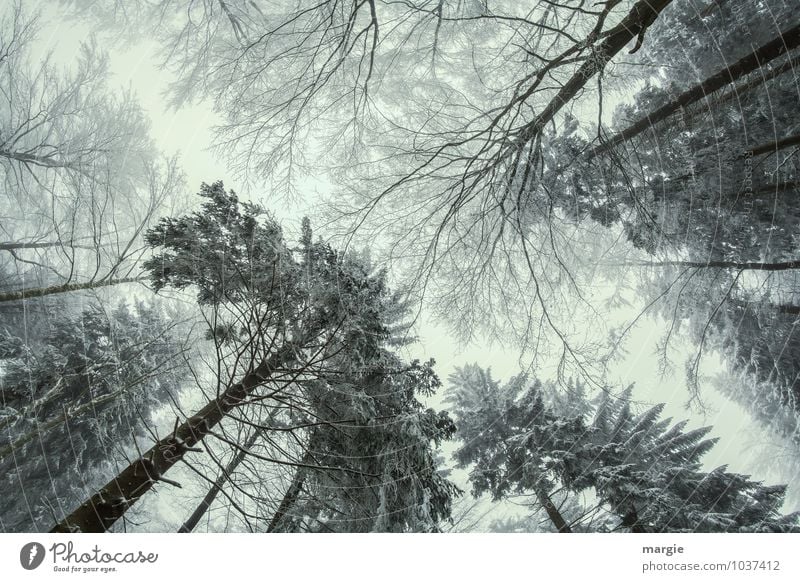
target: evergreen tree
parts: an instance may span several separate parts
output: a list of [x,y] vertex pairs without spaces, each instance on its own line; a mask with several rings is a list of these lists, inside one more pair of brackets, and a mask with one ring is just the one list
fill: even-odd
[[[325,466],[348,468],[347,472],[314,470],[313,466],[298,469],[278,511],[271,522],[270,531],[332,531],[355,532],[382,531],[437,531],[440,522],[449,517],[452,497],[459,491],[439,473],[430,443],[437,445],[453,436],[455,428],[447,414],[423,408],[416,396],[430,396],[440,383],[429,363],[422,365],[416,361],[406,364],[386,353],[381,363],[372,363],[371,370],[358,379],[319,385],[321,402],[315,402],[314,410],[328,410],[329,423],[314,428],[307,451],[308,460]],[[352,421],[336,423],[334,418],[354,417]]]
[[721,468],[708,472],[701,471],[701,458],[716,442],[705,438],[710,428],[684,431],[685,422],[669,426],[669,420],[660,420],[662,404],[636,414],[630,405],[630,387],[617,399],[604,392],[587,413],[561,414],[544,404],[543,394],[555,388],[519,375],[503,386],[478,366],[468,366],[453,374],[451,398],[462,445],[455,454],[460,467],[472,466],[470,478],[475,496],[487,491],[497,500],[516,493],[533,492],[559,532],[573,530],[551,501],[552,491],[565,490],[575,495],[591,490],[599,506],[618,519],[614,529],[635,532],[725,532],[800,531],[799,514],[780,515],[786,486],[767,486]]
[[151,415],[179,386],[182,348],[173,334],[173,327],[156,304],[138,302],[131,305],[120,303],[108,312],[98,304],[88,304],[76,317],[63,310],[50,313],[47,319],[23,333],[7,325],[3,326],[0,338],[0,389],[2,408],[0,418],[0,467],[8,494],[0,502],[0,522],[6,531],[37,531],[50,524],[55,515],[82,499],[87,489],[96,486],[100,467],[106,467],[129,449],[135,436],[141,437]]
[[[345,529],[362,518],[348,504],[356,488],[366,489],[361,494],[382,499],[377,505],[356,504],[370,518],[357,527],[381,530],[435,529],[437,521],[449,515],[450,496],[456,491],[437,475],[430,448],[453,432],[447,416],[424,410],[413,394],[427,394],[433,386],[425,367],[401,365],[386,352],[391,320],[399,305],[386,286],[385,273],[371,274],[365,262],[356,256],[340,254],[324,243],[311,243],[310,223],[304,229],[300,249],[289,246],[279,225],[258,206],[242,202],[219,182],[202,186],[200,194],[205,200],[200,211],[180,217],[163,219],[145,238],[157,250],[146,264],[155,288],[193,289],[210,325],[208,337],[214,342],[220,370],[218,395],[185,422],[177,420],[172,434],[160,440],[55,528],[59,530],[105,531],[158,481],[175,483],[163,475],[209,434],[241,451],[241,430],[229,437],[240,424],[265,432],[264,443],[255,442],[247,454],[253,459],[293,468],[294,477],[272,520],[276,529],[285,518],[309,517],[315,524],[341,522]],[[309,488],[324,505],[309,511],[298,509]],[[267,447],[272,457],[260,453],[256,447]]]

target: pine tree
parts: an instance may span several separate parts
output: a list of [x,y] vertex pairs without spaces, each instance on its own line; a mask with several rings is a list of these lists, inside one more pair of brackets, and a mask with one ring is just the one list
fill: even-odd
[[63,310],[50,313],[48,319],[23,335],[6,325],[0,341],[2,408],[0,446],[0,470],[4,476],[6,491],[18,491],[13,495],[5,495],[0,503],[0,522],[6,531],[36,531],[52,522],[53,515],[82,499],[86,488],[96,486],[100,468],[107,466],[130,448],[134,436],[143,436],[144,422],[179,387],[182,348],[173,335],[172,327],[156,304],[139,302],[132,305],[121,303],[109,311],[96,304],[88,304],[76,317]]
[[[313,425],[309,432],[304,466],[296,470],[268,531],[436,531],[441,521],[449,517],[452,497],[458,493],[457,489],[439,474],[431,448],[452,437],[455,428],[448,416],[423,407],[417,397],[431,397],[441,384],[433,369],[433,362],[404,362],[388,348],[413,341],[403,320],[409,314],[400,298],[388,292],[383,271],[372,273],[367,260],[358,256],[343,257],[337,279],[338,290],[361,288],[355,297],[361,311],[370,314],[370,326],[344,338],[339,352],[330,365],[336,372],[302,385],[303,399],[308,412],[293,417],[293,423]],[[301,240],[303,269],[307,274],[320,271],[319,262],[329,255],[330,249],[323,243],[313,243],[310,222],[304,218]],[[349,471],[314,470],[313,464],[343,468]],[[366,287],[358,282],[369,279],[377,284]]]
[[640,532],[725,532],[800,531],[800,514],[780,515],[786,486],[766,486],[741,475],[727,472],[723,466],[708,473],[701,471],[701,458],[717,441],[705,438],[710,428],[685,431],[685,422],[670,426],[670,421],[659,419],[664,405],[657,405],[636,414],[630,404],[632,388],[626,389],[619,398],[604,392],[587,411],[563,415],[545,405],[544,393],[557,389],[520,375],[502,386],[476,365],[461,369],[452,376],[451,400],[462,445],[454,455],[460,467],[473,466],[470,475],[474,496],[488,491],[495,500],[522,493],[533,493],[559,532],[571,531],[573,524],[567,523],[551,501],[552,491],[566,491],[576,495],[591,490],[599,506],[618,520],[613,530]]
[[[311,243],[310,223],[304,229],[300,248],[294,248],[285,241],[281,227],[258,206],[242,202],[219,182],[201,187],[202,209],[189,215],[164,219],[145,236],[156,252],[145,264],[155,288],[193,289],[209,323],[208,338],[214,342],[220,370],[218,395],[185,421],[176,420],[173,432],[159,441],[56,526],[55,530],[105,531],[157,482],[176,483],[164,475],[209,435],[241,452],[243,436],[237,425],[265,431],[264,438],[255,440],[246,453],[266,470],[273,463],[295,472],[282,503],[278,504],[275,528],[286,518],[308,515],[316,524],[338,520],[352,525],[354,510],[345,506],[346,498],[317,493],[324,481],[346,494],[356,487],[386,500],[369,515],[374,530],[431,529],[448,515],[453,488],[437,477],[430,447],[453,432],[448,418],[423,409],[413,395],[427,387],[425,381],[394,384],[386,379],[403,376],[386,350],[390,322],[384,318],[398,309],[382,273],[371,274],[366,263],[357,256],[338,253],[325,243]],[[310,512],[299,508],[309,489],[328,505]],[[402,481],[397,471],[415,464],[415,479]],[[401,442],[402,456],[376,464]],[[247,493],[252,502],[263,506],[260,494]],[[390,516],[402,499],[404,513]]]

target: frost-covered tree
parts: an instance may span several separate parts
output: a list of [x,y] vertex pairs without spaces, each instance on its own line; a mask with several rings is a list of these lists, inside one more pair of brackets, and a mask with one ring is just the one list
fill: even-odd
[[[439,444],[453,435],[455,428],[447,414],[424,408],[416,397],[431,395],[440,384],[429,364],[423,365],[416,361],[406,364],[386,353],[380,360],[369,363],[369,369],[356,376],[348,375],[346,381],[317,386],[323,390],[311,401],[327,410],[331,425],[323,424],[313,429],[305,456],[310,466],[297,469],[276,512],[270,522],[268,531],[338,531],[342,532],[419,531],[438,531],[440,523],[450,516],[451,501],[458,491],[439,471],[430,444]],[[314,463],[330,467],[354,468],[359,471],[314,471]],[[335,418],[353,417],[351,421],[335,424]]]
[[[797,137],[795,114],[800,97],[794,75],[800,41],[800,26],[791,5],[781,1],[708,3],[691,0],[671,2],[650,29],[646,48],[631,59],[636,66],[619,67],[626,81],[635,77],[641,84],[616,108],[609,127],[569,118],[544,136],[539,177],[528,196],[539,200],[538,191],[548,196],[537,212],[572,218],[579,229],[588,221],[623,231],[636,250],[633,260],[612,261],[605,267],[626,274],[637,272],[647,312],[658,314],[672,322],[662,344],[662,363],[669,364],[670,343],[686,328],[699,346],[686,363],[694,403],[700,402],[697,376],[702,355],[717,349],[735,369],[751,374],[753,390],[738,397],[761,419],[779,418],[783,434],[795,432],[796,422],[785,422],[796,412],[797,384],[794,322],[798,313],[798,213],[792,197],[797,192]],[[609,77],[609,87],[620,82]]]
[[185,370],[183,356],[185,349],[178,340],[175,327],[156,303],[137,302],[130,305],[122,302],[108,309],[91,302],[73,316],[63,303],[29,326],[19,327],[4,321],[0,338],[0,465],[6,494],[0,503],[0,523],[4,531],[39,531],[51,524],[54,517],[81,500],[102,478],[102,472],[131,452],[134,438],[143,436],[151,415],[177,393]]
[[183,177],[174,159],[164,159],[149,134],[149,120],[132,93],[115,91],[110,84],[109,55],[91,38],[82,44],[72,67],[58,64],[52,54],[37,58],[35,50],[41,21],[37,13],[24,9],[20,1],[4,6],[0,16],[0,204],[4,209],[0,233],[0,259],[17,275],[15,287],[7,284],[0,294],[2,303],[106,285],[138,278],[138,263],[146,249],[140,235],[168,208],[177,204]]
[[[222,115],[215,144],[243,176],[265,178],[280,185],[276,192],[294,191],[303,176],[326,177],[338,187],[329,207],[338,234],[349,239],[354,234],[379,245],[399,272],[468,338],[482,331],[503,335],[541,355],[552,347],[578,368],[590,368],[591,346],[573,344],[569,317],[559,318],[564,293],[557,287],[573,275],[568,238],[543,189],[529,197],[523,187],[539,174],[544,133],[572,109],[596,103],[604,76],[626,52],[646,49],[650,27],[671,4],[672,0],[614,0],[589,7],[580,2],[453,1],[406,3],[386,1],[301,3],[234,0],[193,2],[65,0],[73,12],[118,29],[148,23],[162,49],[163,65],[175,75],[170,93],[176,105],[197,100],[210,101]],[[489,302],[499,304],[492,317],[485,317],[480,307]],[[541,320],[547,331],[534,331]]]
[[[308,222],[299,248],[288,244],[279,225],[257,205],[242,202],[219,182],[202,186],[203,208],[189,215],[164,219],[145,236],[155,255],[145,263],[155,288],[192,289],[209,325],[208,336],[215,349],[214,376],[207,404],[185,420],[176,419],[174,429],[56,526],[55,530],[105,531],[157,482],[175,483],[164,475],[181,459],[191,464],[189,452],[199,452],[197,445],[211,440],[240,452],[246,442],[247,465],[266,472],[273,464],[295,470],[281,503],[269,506],[278,494],[262,474],[250,491],[232,482],[253,511],[225,496],[252,530],[266,530],[271,519],[310,517],[312,524],[343,523],[342,528],[389,530],[434,529],[439,520],[448,517],[450,498],[456,490],[437,474],[431,448],[453,431],[447,417],[424,409],[414,394],[428,394],[435,386],[426,366],[402,364],[387,352],[392,320],[398,309],[396,297],[388,291],[384,273],[372,273],[362,258],[337,252],[325,243],[312,243]],[[314,500],[325,504],[303,513],[301,506],[309,507],[307,489]],[[251,443],[245,431],[262,431]]]
[[[554,493],[580,494],[590,490],[596,501],[595,511],[604,511],[617,519],[610,529],[635,532],[760,532],[799,531],[798,514],[781,515],[785,486],[767,486],[721,467],[707,473],[701,469],[701,458],[716,442],[705,438],[710,428],[685,431],[685,422],[670,426],[670,419],[660,420],[663,404],[636,413],[630,404],[631,388],[617,398],[604,393],[585,413],[571,405],[571,412],[547,406],[543,395],[555,388],[519,375],[503,386],[476,365],[458,370],[451,378],[451,400],[462,445],[454,455],[460,466],[471,467],[470,478],[475,496],[488,491],[496,501],[515,494],[532,493],[559,532],[571,532],[574,524],[568,523],[553,500]],[[578,523],[593,512],[590,508],[579,517]]]

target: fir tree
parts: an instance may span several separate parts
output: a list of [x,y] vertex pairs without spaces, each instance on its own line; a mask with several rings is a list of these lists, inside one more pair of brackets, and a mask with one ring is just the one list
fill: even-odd
[[573,524],[567,522],[551,501],[553,492],[567,491],[574,495],[591,491],[599,507],[616,517],[616,525],[609,529],[636,532],[767,532],[800,531],[799,514],[781,515],[785,486],[767,486],[721,467],[707,473],[702,470],[701,458],[717,441],[705,438],[710,428],[685,431],[685,423],[670,424],[670,419],[660,419],[663,404],[635,413],[631,404],[631,387],[615,398],[604,392],[591,407],[572,407],[572,414],[561,414],[544,404],[544,395],[556,388],[519,375],[503,386],[478,366],[467,366],[451,376],[451,394],[461,445],[454,456],[461,467],[471,466],[470,478],[475,496],[488,491],[495,500],[522,493],[533,493],[559,532],[572,531]]
[[[310,223],[305,224],[299,249],[288,244],[279,225],[258,206],[242,202],[219,182],[201,187],[202,209],[189,215],[164,219],[145,236],[156,252],[146,264],[156,288],[193,289],[209,323],[208,338],[214,342],[219,371],[217,396],[158,442],[57,525],[55,530],[105,531],[158,481],[176,484],[164,474],[189,453],[209,434],[240,452],[246,439],[242,426],[261,432],[245,453],[266,471],[272,463],[291,469],[290,482],[270,521],[252,528],[292,530],[297,522],[330,529],[337,527],[376,530],[435,529],[439,520],[447,518],[454,488],[438,476],[431,449],[454,431],[447,416],[423,409],[415,394],[427,394],[438,385],[429,367],[403,364],[387,351],[398,300],[387,288],[384,272],[371,273],[368,264],[355,255],[339,253],[323,242],[313,243]],[[267,502],[263,493],[240,489],[259,508]],[[249,522],[248,511],[239,512]]]
[[67,311],[52,311],[46,321],[33,328],[37,334],[17,336],[15,329],[6,326],[0,339],[2,414],[0,418],[0,472],[4,474],[5,490],[18,493],[3,496],[0,506],[0,521],[6,531],[34,531],[50,524],[53,516],[83,498],[86,489],[96,486],[100,467],[106,467],[130,448],[134,437],[142,435],[151,414],[179,388],[183,349],[174,336],[173,328],[157,305],[138,302],[132,305],[121,303],[109,311],[96,304],[89,304],[75,317]]

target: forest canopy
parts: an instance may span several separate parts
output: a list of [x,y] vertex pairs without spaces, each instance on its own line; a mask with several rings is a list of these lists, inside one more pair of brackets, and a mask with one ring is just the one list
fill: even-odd
[[[421,1],[65,0],[48,6],[17,0],[0,8],[0,470],[3,476],[0,531],[456,532],[461,531],[646,532],[795,532],[800,526],[800,367],[797,207],[800,4],[795,0]],[[146,76],[128,70],[132,53]],[[184,115],[199,133],[174,121]]]

